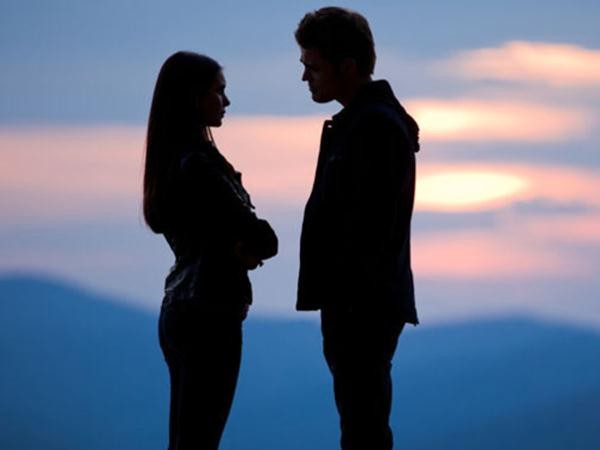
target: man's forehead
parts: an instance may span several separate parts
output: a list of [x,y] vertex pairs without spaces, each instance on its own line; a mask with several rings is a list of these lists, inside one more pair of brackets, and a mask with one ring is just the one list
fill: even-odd
[[300,57],[301,62],[308,63],[312,63],[322,61],[323,58],[320,51],[317,49],[306,49],[302,48],[301,51],[301,59]]

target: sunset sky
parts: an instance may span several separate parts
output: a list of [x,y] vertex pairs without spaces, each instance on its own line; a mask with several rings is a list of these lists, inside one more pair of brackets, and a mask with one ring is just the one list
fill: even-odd
[[[92,2],[0,0],[0,272],[30,272],[55,276],[155,311],[160,305],[163,279],[173,259],[163,240],[144,227],[140,209],[145,125],[155,79],[162,61],[176,50],[187,49],[209,54],[224,64],[231,104],[222,128],[214,131],[220,150],[242,172],[259,214],[271,221],[280,235],[281,255],[253,273],[256,314],[293,316],[299,232],[303,206],[311,186],[322,121],[340,108],[338,104],[313,105],[303,83],[293,31],[302,14],[325,4],[314,2],[177,1]],[[413,228],[413,266],[421,321],[426,324],[484,316],[520,314],[600,329],[600,3],[595,1],[524,1],[486,2],[461,0],[453,2],[339,2],[363,13],[370,21],[379,54],[374,78],[388,78],[400,100],[421,125],[422,150],[418,155],[418,186]]]

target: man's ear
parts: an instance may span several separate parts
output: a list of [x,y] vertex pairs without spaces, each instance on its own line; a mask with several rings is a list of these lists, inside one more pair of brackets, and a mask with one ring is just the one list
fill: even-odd
[[358,72],[357,64],[355,59],[354,58],[346,57],[341,62],[339,66],[340,68],[340,73],[345,76],[353,76],[357,74]]

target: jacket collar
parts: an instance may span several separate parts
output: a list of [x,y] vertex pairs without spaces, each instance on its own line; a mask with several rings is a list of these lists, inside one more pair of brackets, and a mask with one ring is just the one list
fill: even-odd
[[343,120],[365,105],[372,102],[383,102],[395,108],[401,108],[401,107],[395,96],[391,87],[386,80],[378,80],[365,83],[358,91],[354,98],[339,112],[331,117],[335,121]]
[[360,88],[356,95],[346,107],[332,117],[333,124],[340,124],[348,120],[368,104],[377,103],[383,103],[398,111],[403,120],[406,134],[413,152],[418,152],[420,148],[419,139],[419,126],[412,116],[410,116],[396,98],[390,84],[385,80],[369,81]]

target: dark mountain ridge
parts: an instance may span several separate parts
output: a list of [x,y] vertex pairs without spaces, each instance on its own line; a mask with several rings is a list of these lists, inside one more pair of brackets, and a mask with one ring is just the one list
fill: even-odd
[[[102,297],[54,280],[24,275],[0,277],[0,417],[0,448],[7,450],[68,449],[158,449],[166,447],[168,379],[156,339],[156,316],[127,306],[117,300]],[[505,318],[432,327],[409,327],[401,338],[394,366],[395,396],[393,422],[397,448],[426,449],[576,449],[600,449],[600,333],[523,318]],[[321,356],[318,324],[311,321],[251,318],[246,322],[243,364],[237,394],[222,446],[222,450],[327,449],[337,448],[337,420],[331,395],[331,382]]]

